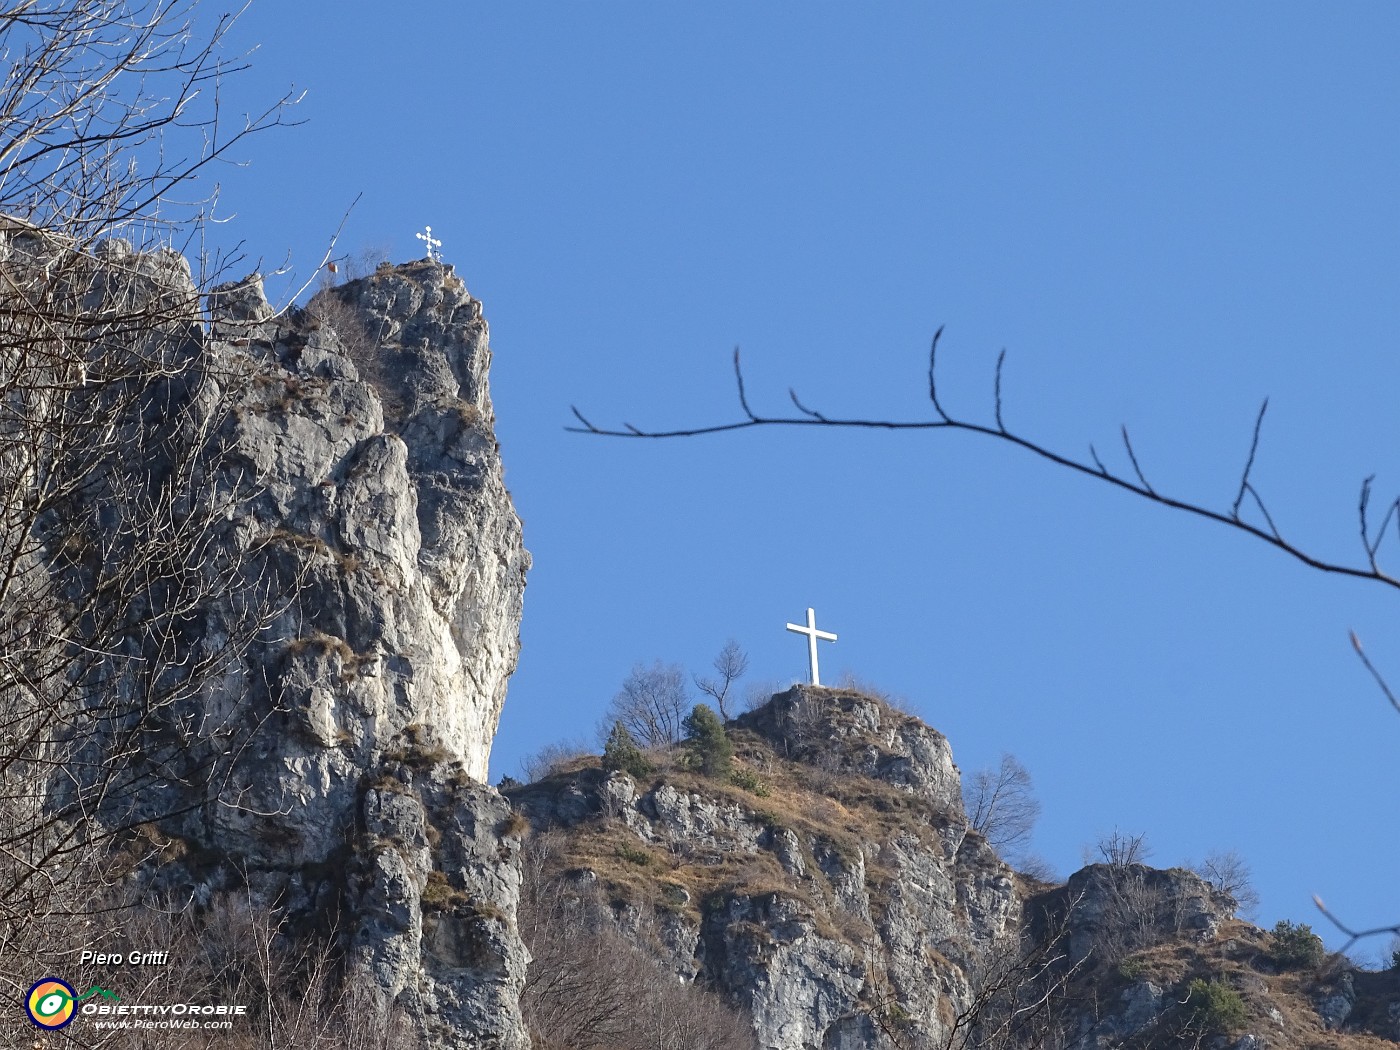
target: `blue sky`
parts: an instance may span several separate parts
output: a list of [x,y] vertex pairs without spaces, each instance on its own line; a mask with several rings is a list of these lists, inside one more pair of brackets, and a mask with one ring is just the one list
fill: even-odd
[[1397,334],[1400,330],[1400,10],[1390,4],[746,4],[381,3],[262,0],[237,28],[254,68],[227,86],[233,109],[250,109],[294,84],[307,91],[298,126],[250,142],[245,167],[220,171],[227,222],[216,235],[275,266],[288,252],[305,279],[356,194],[340,249],[421,255],[414,233],[429,223],[491,322],[499,438],[535,565],[527,591],[522,653],[492,760],[496,777],[552,739],[588,738],[631,665],[659,659],[702,671],[729,636],[751,653],[750,680],[785,683],[805,673],[805,645],[782,627],[810,606],[841,640],[822,652],[826,677],[848,672],[899,697],[948,737],[965,772],[1014,752],[1032,772],[1044,809],[1034,847],[1064,874],[1079,866],[1081,847],[1114,828],[1146,834],[1163,866],[1234,847],[1253,865],[1266,925],[1282,917],[1317,923],[1313,892],[1358,926],[1400,921],[1393,820],[1400,723],[1346,642],[1354,628],[1379,666],[1400,681],[1400,593],[1315,573],[1231,530],[1165,511],[972,435],[761,431],[665,443],[568,435],[571,403],[601,424],[680,425],[734,417],[729,353],[742,345],[755,407],[781,410],[789,385],[827,412],[923,418],[927,340],[943,324],[944,398],[954,412],[988,420],[995,355],[1005,347],[1007,425],[1072,454],[1095,444],[1124,467],[1114,436],[1126,422],[1153,484],[1188,498],[1229,505],[1260,398],[1272,398],[1255,477],[1285,535],[1326,557],[1357,560],[1356,499],[1362,477],[1375,473],[1379,500],[1400,491]]

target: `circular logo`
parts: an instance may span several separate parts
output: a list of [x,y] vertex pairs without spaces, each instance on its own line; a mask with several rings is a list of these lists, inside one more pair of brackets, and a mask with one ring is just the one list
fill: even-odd
[[75,990],[66,982],[52,976],[33,984],[26,997],[26,1010],[32,1022],[41,1028],[50,1029],[62,1028],[71,1022],[75,1014]]

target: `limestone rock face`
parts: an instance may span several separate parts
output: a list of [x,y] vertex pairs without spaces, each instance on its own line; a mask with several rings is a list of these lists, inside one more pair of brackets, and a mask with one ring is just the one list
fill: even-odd
[[515,928],[515,909],[519,893],[519,825],[511,822],[510,806],[493,790],[437,765],[425,769],[398,762],[389,768],[363,798],[364,833],[348,870],[348,900],[358,920],[349,949],[350,971],[367,977],[382,996],[381,1002],[408,1015],[430,1046],[527,1050],[530,1045],[519,1018],[519,993],[528,957]]
[[1135,930],[1154,937],[1181,936],[1201,941],[1213,940],[1221,923],[1233,917],[1234,905],[1228,895],[1211,887],[1199,875],[1184,869],[1154,869],[1141,864],[1092,864],[1073,874],[1057,895],[1070,908],[1067,931],[1069,953],[1073,959],[1085,959],[1096,953],[1120,955],[1147,945],[1134,942]]
[[[170,616],[171,628],[132,645],[178,645],[168,676],[185,686],[156,718],[146,720],[143,750],[161,762],[158,791],[128,791],[109,804],[112,823],[148,824],[181,843],[180,856],[139,873],[151,891],[198,903],[247,886],[292,932],[326,928],[333,915],[339,953],[383,1015],[405,1017],[427,1046],[523,1050],[529,1044],[517,1007],[527,957],[514,923],[520,879],[509,805],[483,781],[508,679],[516,664],[525,575],[531,562],[505,485],[486,375],[492,358],[480,306],[449,267],[430,261],[382,268],[374,276],[321,292],[306,309],[275,314],[256,275],[214,290],[202,315],[184,260],[170,252],[134,253],[126,242],[107,242],[83,271],[96,310],[119,289],[123,300],[169,303],[162,353],[181,360],[180,383],[166,383],[131,424],[195,452],[184,487],[167,482],[177,461],[151,446],[150,478],[167,476],[162,498],[176,527],[137,521],[108,529],[114,536],[177,527],[197,520],[178,580],[203,574],[215,582]],[[132,515],[103,496],[102,477],[94,477],[93,517]],[[53,249],[12,237],[11,252]]]
[[524,577],[530,562],[502,475],[487,378],[490,354],[481,308],[448,267],[422,261],[322,293],[291,328],[261,318],[254,281],[216,297],[215,331],[229,333],[228,353],[246,336],[257,369],[234,435],[232,458],[259,480],[259,494],[238,508],[235,526],[244,544],[288,551],[306,575],[299,610],[278,622],[286,641],[279,678],[284,697],[320,750],[345,743],[360,757],[417,724],[464,764],[472,778],[485,780],[489,750],[518,652]]
[[[623,773],[586,768],[507,792],[540,831],[558,830],[567,844],[562,865],[589,884],[608,883],[618,923],[631,932],[645,926],[681,978],[711,984],[751,1016],[760,1045],[768,1050],[890,1050],[899,1045],[941,1045],[953,1018],[970,1003],[972,971],[988,949],[1016,927],[1020,907],[1010,870],[966,824],[955,766],[945,738],[918,720],[856,691],[801,686],[731,724],[737,766],[757,779],[757,794],[683,771],[642,783]],[[618,855],[644,864],[644,883],[632,883],[616,871]]]
[[530,560],[503,478],[487,376],[491,356],[481,308],[450,268],[428,261],[382,270],[370,277],[323,293],[288,321],[272,320],[253,279],[212,297],[212,355],[251,362],[229,433],[227,464],[255,479],[252,496],[233,507],[229,531],[254,566],[297,600],[275,612],[252,659],[262,675],[253,706],[270,714],[276,731],[253,736],[252,757],[242,766],[239,805],[218,807],[201,830],[208,846],[266,869],[271,890],[280,871],[343,861],[343,900],[353,918],[349,959],[379,992],[382,1008],[404,1011],[431,1046],[528,1047],[516,1003],[527,957],[513,926],[519,882],[503,799],[481,782],[518,649],[524,582]]

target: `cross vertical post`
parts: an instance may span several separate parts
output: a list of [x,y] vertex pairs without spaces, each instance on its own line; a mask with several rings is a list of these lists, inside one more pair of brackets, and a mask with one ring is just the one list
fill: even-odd
[[820,686],[818,662],[817,640],[820,639],[834,642],[838,639],[836,634],[818,630],[815,625],[815,616],[814,609],[808,607],[805,626],[796,625],[791,623],[786,624],[787,630],[806,635],[808,639],[811,685]]

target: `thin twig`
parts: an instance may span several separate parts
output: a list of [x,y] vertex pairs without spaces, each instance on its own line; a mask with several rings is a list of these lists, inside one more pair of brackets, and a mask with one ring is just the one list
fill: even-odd
[[796,394],[794,389],[789,388],[789,395],[796,408],[807,416],[821,422],[829,422],[824,416],[817,412],[808,408],[801,402]]
[[733,363],[738,391],[738,396],[741,407],[750,422],[758,422],[758,418],[752,411],[748,404],[741,367],[740,356],[740,348],[736,345],[733,355]]
[[1270,529],[1272,536],[1277,540],[1282,541],[1282,537],[1266,507],[1262,499],[1252,484],[1246,486],[1248,492],[1253,498],[1257,507],[1264,518]]
[[1145,478],[1138,461],[1131,443],[1126,425],[1121,425],[1121,432],[1124,445],[1135,473],[1142,487],[1148,494],[1155,495],[1154,491]]
[[1373,545],[1369,538],[1368,513],[1371,485],[1376,475],[1372,474],[1363,479],[1360,491],[1358,508],[1360,535],[1371,565],[1374,569],[1376,565],[1376,555],[1380,542],[1380,537]]
[[1363,664],[1373,677],[1384,695],[1396,710],[1400,713],[1400,702],[1385,680],[1366,655],[1357,635],[1354,630],[1350,632],[1350,637],[1353,647]]
[[1238,518],[1240,507],[1249,484],[1249,478],[1259,445],[1262,424],[1268,405],[1267,396],[1263,401],[1255,422],[1250,449],[1244,469],[1241,476],[1240,486],[1232,508],[1232,515]]
[[1002,378],[1003,366],[1006,354],[1005,347],[999,352],[995,373],[995,417],[998,431],[1005,435],[1006,431],[1002,416]]
[[1389,505],[1386,513],[1377,529],[1377,543],[1376,548],[1378,551],[1381,538],[1387,526],[1400,510],[1400,497]]
[[945,422],[951,422],[951,419],[943,409],[938,399],[936,389],[936,355],[938,344],[945,328],[941,325],[935,333],[932,339],[929,353],[928,382],[929,398],[941,420]]
[[1373,568],[1379,570],[1378,562],[1376,556],[1383,541],[1386,529],[1400,507],[1400,500],[1394,501],[1388,506],[1385,514],[1376,529],[1374,543],[1370,539],[1370,530],[1368,522],[1368,514],[1370,494],[1370,487],[1374,474],[1363,480],[1359,509],[1361,536],[1371,564]]
[[[601,434],[603,432],[582,415],[576,406],[571,405],[570,409],[572,413],[583,425],[582,432]],[[568,428],[578,433],[580,428]]]

